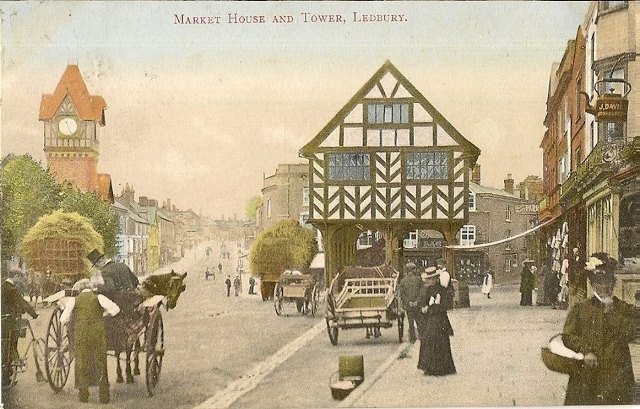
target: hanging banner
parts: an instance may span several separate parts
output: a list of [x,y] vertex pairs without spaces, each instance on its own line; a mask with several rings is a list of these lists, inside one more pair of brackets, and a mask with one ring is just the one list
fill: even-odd
[[500,244],[511,241],[518,238],[522,237],[534,232],[539,229],[557,220],[554,218],[544,223],[534,227],[528,230],[510,237],[506,238],[496,241],[488,243],[484,243],[475,245],[452,245],[444,246],[448,249],[463,250],[473,250]]

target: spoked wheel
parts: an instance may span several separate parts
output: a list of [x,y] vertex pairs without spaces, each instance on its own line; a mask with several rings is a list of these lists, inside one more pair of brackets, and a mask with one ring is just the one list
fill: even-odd
[[326,318],[327,329],[329,337],[330,340],[332,345],[337,345],[338,341],[338,327],[336,326],[332,326],[333,321],[328,318]]
[[277,315],[281,315],[282,311],[282,290],[279,284],[276,284],[274,291],[273,297],[274,301],[274,308]]
[[153,392],[159,380],[165,351],[164,348],[164,333],[162,316],[158,309],[152,317],[145,334],[146,362],[146,385],[149,397],[153,396]]
[[35,364],[36,372],[36,381],[40,382],[47,381],[42,371],[45,366],[45,354],[46,344],[44,340],[39,337],[33,344],[33,356]]
[[398,334],[399,342],[401,343],[403,339],[404,329],[404,318],[405,314],[406,313],[402,312],[398,314],[397,322],[398,330]]
[[57,305],[52,313],[49,323],[44,347],[44,357],[45,355],[44,365],[48,381],[50,386],[54,392],[59,393],[64,387],[69,376],[73,356],[71,350],[71,343],[67,326],[59,321],[63,310]]
[[315,316],[317,311],[318,305],[319,294],[318,290],[316,286],[314,286],[312,292],[311,296],[310,307],[311,314],[314,318]]

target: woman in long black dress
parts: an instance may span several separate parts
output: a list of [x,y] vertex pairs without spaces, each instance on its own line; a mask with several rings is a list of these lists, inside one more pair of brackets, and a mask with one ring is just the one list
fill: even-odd
[[418,368],[424,371],[425,375],[443,376],[457,373],[452,357],[449,337],[453,335],[453,330],[448,318],[446,306],[443,302],[446,296],[446,289],[450,280],[449,274],[445,271],[435,271],[430,268],[422,275],[425,285],[421,290],[419,302],[422,311],[419,332],[421,340]]

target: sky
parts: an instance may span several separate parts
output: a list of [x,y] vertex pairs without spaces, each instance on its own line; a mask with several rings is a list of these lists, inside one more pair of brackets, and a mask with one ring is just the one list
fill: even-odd
[[[43,144],[43,124],[37,120],[42,94],[52,94],[67,64],[78,64],[91,95],[100,95],[107,101],[106,124],[101,130],[98,172],[111,174],[114,192],[117,196],[126,184],[133,186],[137,196],[147,196],[161,202],[169,198],[178,208],[195,210],[213,218],[243,217],[246,202],[261,191],[264,177],[274,173],[279,163],[305,163],[297,152],[319,132],[387,59],[391,61],[462,135],[481,149],[482,185],[500,187],[509,172],[517,183],[529,175],[542,175],[542,151],[539,146],[545,131],[543,123],[552,62],[560,61],[568,41],[573,39],[587,12],[589,2],[105,2],[26,2],[1,2],[1,60],[0,155],[28,153],[46,166]],[[370,15],[395,16],[394,21],[361,21]],[[185,24],[189,17],[201,17],[212,24]]]

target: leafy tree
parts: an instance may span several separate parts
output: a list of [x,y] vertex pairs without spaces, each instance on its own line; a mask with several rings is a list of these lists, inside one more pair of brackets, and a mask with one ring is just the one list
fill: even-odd
[[[90,220],[76,212],[70,213],[57,210],[52,213],[41,217],[35,225],[28,230],[19,246],[19,250],[29,268],[35,271],[43,272],[50,267],[52,274],[75,274],[81,276],[88,277],[92,268],[85,256],[93,249],[103,250],[103,240],[100,234],[94,229]],[[73,245],[79,243],[79,248]]]
[[300,225],[297,221],[289,219],[280,222],[259,234],[250,251],[249,258],[251,271],[255,274],[260,273],[279,273],[286,269],[292,269],[307,270],[317,250],[317,245],[313,233]]
[[119,225],[117,216],[111,210],[110,204],[100,199],[98,195],[94,193],[85,192],[75,189],[68,189],[63,192],[60,208],[66,212],[76,212],[80,215],[89,219],[92,224],[94,229],[101,235],[104,242],[104,251],[106,255],[111,256],[116,255],[117,245],[116,237],[119,231]]
[[263,200],[261,196],[252,196],[248,201],[245,207],[245,215],[247,219],[256,221],[257,209],[263,204]]
[[2,250],[2,260],[6,260],[16,254],[18,245],[28,230],[37,222],[40,217],[53,211],[58,207],[60,188],[51,174],[42,168],[39,163],[35,162],[29,154],[9,158],[0,171],[0,184],[1,198],[0,202]]

